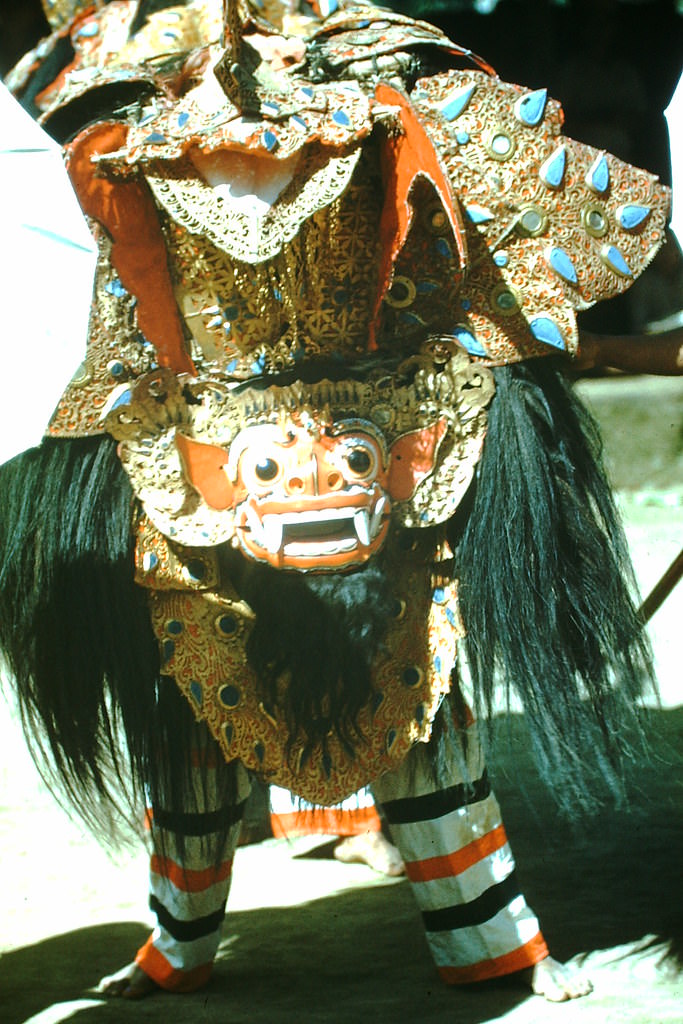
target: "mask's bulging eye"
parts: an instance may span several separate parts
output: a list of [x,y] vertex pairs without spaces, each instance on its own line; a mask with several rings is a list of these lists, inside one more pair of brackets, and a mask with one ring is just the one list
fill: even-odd
[[366,480],[378,473],[378,454],[371,443],[359,438],[353,438],[344,445],[343,458],[345,464],[344,471],[346,476],[359,480]]
[[254,464],[254,473],[257,479],[263,483],[270,483],[278,477],[280,470],[279,464],[274,460],[268,457],[264,457]]
[[355,475],[362,476],[367,474],[372,465],[372,460],[367,450],[361,447],[352,449],[347,455],[346,458],[349,468]]

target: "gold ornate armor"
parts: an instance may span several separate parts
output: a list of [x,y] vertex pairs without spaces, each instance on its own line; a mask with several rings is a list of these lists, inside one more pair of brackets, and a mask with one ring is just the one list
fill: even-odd
[[[137,528],[136,580],[147,589],[165,672],[174,676],[197,716],[205,720],[226,754],[316,802],[336,802],[402,758],[411,744],[428,738],[435,710],[448,685],[460,628],[453,584],[441,585],[438,562],[449,557],[444,528],[472,479],[482,448],[493,387],[491,366],[578,349],[575,311],[625,289],[653,256],[662,238],[669,195],[653,176],[561,135],[562,109],[542,91],[502,83],[488,66],[429,26],[374,7],[341,7],[325,18],[265,17],[231,2],[224,24],[216,3],[192,3],[158,13],[132,39],[127,36],[136,4],[121,2],[82,14],[72,30],[74,65],[42,98],[46,118],[107,83],[144,83],[144,97],[115,119],[90,125],[67,146],[71,176],[100,246],[87,356],[56,411],[49,431],[56,437],[110,432],[144,511]],[[351,752],[333,735],[328,748],[288,747],[286,729],[247,663],[244,645],[254,616],[221,572],[215,546],[226,543],[279,570],[352,572],[381,551],[394,585],[398,611],[373,670],[374,700],[360,714],[366,742]],[[459,68],[420,75],[417,50],[447,57]],[[156,59],[163,37],[168,65]]]

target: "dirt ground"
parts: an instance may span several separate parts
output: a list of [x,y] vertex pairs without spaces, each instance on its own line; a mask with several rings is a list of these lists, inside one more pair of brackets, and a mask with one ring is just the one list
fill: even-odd
[[[104,1002],[92,989],[99,978],[127,962],[148,931],[145,855],[136,850],[110,857],[57,807],[38,780],[10,706],[0,700],[0,841],[3,880],[0,917],[0,1023],[47,1024],[69,1020],[81,1024],[168,1024],[274,1024],[371,1021],[542,1024],[663,1024],[683,1021],[683,995],[679,955],[681,944],[681,732],[683,728],[680,631],[683,620],[683,583],[650,623],[663,701],[652,709],[653,758],[637,771],[635,792],[627,808],[605,810],[577,831],[559,821],[551,799],[533,776],[519,719],[510,720],[514,746],[502,749],[492,770],[525,892],[540,918],[552,952],[590,973],[595,993],[578,1002],[553,1007],[510,982],[456,991],[442,987],[435,973],[407,881],[386,879],[363,867],[302,855],[302,846],[275,839],[239,850],[222,946],[212,982],[205,991],[185,998],[159,994],[140,1003]],[[641,587],[646,594],[683,545],[683,469],[681,451],[683,380],[650,380],[585,381],[580,388],[603,426],[611,472],[618,489]]]

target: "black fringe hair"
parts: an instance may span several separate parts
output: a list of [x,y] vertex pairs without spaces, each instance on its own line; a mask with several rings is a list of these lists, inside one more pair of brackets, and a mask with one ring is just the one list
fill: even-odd
[[490,409],[488,431],[469,513],[457,543],[456,571],[463,617],[468,632],[465,643],[478,715],[487,721],[486,738],[491,742],[494,707],[501,689],[509,704],[521,700],[534,755],[544,780],[551,783],[561,806],[572,814],[593,809],[607,788],[620,797],[625,767],[644,741],[637,703],[647,688],[655,689],[650,646],[634,602],[636,589],[625,537],[603,467],[599,429],[554,359],[542,359],[495,369],[496,395]]
[[[201,809],[209,776],[207,765],[215,763],[207,733],[196,726],[189,707],[172,680],[160,676],[158,646],[150,624],[145,593],[135,585],[133,572],[132,491],[111,438],[101,437],[69,440],[49,439],[0,468],[0,643],[9,671],[15,680],[24,732],[41,774],[57,797],[66,796],[66,802],[99,837],[120,840],[126,833],[123,823],[141,832],[145,802],[171,811]],[[232,773],[226,769],[218,775],[226,803],[234,799]],[[198,755],[206,760],[199,789],[192,766]],[[215,838],[217,859],[228,832]]]
[[[383,567],[382,554],[355,573],[304,574],[279,571],[265,565],[250,562],[227,545],[221,549],[223,569],[255,613],[255,623],[247,643],[247,659],[261,681],[270,706],[282,712],[289,732],[288,752],[301,739],[309,750],[320,743],[325,757],[328,735],[332,730],[350,751],[365,739],[358,725],[358,715],[372,696],[371,670],[396,606],[395,598]],[[285,691],[278,685],[283,676],[289,680]]]

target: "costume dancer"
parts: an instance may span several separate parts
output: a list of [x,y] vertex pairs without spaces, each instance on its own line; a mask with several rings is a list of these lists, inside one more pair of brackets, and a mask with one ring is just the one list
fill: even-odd
[[625,544],[602,472],[596,429],[563,378],[562,364],[577,353],[576,310],[623,290],[651,259],[663,235],[668,196],[653,176],[563,136],[561,108],[544,92],[502,83],[487,64],[425,23],[370,6],[322,3],[306,13],[195,1],[176,6],[124,1],[79,13],[77,2],[47,4],[56,31],[12,73],[12,89],[64,145],[71,178],[100,248],[87,355],[56,410],[43,443],[2,470],[1,640],[19,689],[28,734],[86,819],[100,829],[122,808],[121,780],[133,812],[143,790],[150,800],[153,842],[151,904],[159,923],[132,965],[105,987],[111,994],[138,995],[155,986],[183,992],[205,983],[217,949],[249,770],[317,804],[334,805],[371,782],[414,887],[438,970],[452,984],[529,969],[537,991],[561,1000],[587,991],[550,959],[536,919],[524,901],[455,663],[459,643],[469,652],[475,711],[490,715],[496,679],[522,699],[538,763],[567,809],[591,806],[591,766],[617,786],[624,736],[651,662],[630,595]]

